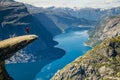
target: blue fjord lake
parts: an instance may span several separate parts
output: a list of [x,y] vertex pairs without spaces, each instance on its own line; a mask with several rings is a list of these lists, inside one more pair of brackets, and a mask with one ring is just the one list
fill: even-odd
[[63,49],[67,52],[66,53],[62,58],[55,61],[47,65],[37,74],[35,79],[33,80],[50,80],[51,77],[60,69],[61,69],[68,64],[73,61],[78,57],[84,55],[84,53],[91,49],[90,47],[84,45],[84,43],[88,40],[88,36],[87,31],[69,31],[71,32],[64,33],[59,35],[54,38],[55,41],[59,42],[59,45],[55,46]]
[[[48,62],[40,62],[28,63],[20,64],[22,63],[16,64],[12,64],[6,65],[7,70],[9,73],[14,79],[15,80],[50,80],[51,77],[60,69],[61,69],[68,64],[73,61],[78,57],[84,55],[84,53],[91,49],[90,47],[84,45],[84,44],[88,39],[88,35],[86,30],[82,31],[70,31],[66,33],[61,33],[63,34],[58,35],[53,39],[58,42],[60,43],[55,47],[58,47],[64,49],[66,52],[66,54],[61,58],[45,66],[45,64],[43,64]],[[36,73],[37,70],[40,73]]]

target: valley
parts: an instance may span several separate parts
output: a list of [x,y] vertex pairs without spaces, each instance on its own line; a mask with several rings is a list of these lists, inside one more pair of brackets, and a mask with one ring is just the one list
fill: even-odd
[[[85,79],[92,80],[90,79],[97,80],[115,79],[119,80],[120,78],[120,74],[119,70],[120,70],[119,62],[120,56],[119,57],[120,49],[119,50],[120,46],[119,47],[120,40],[119,36],[120,36],[120,6],[107,8],[95,8],[89,7],[81,8],[73,7],[75,8],[65,7],[59,7],[53,6],[45,8],[46,7],[37,7],[27,3],[23,1],[23,2],[16,0],[1,0],[0,3],[0,41],[10,38],[10,39],[18,36],[27,35],[37,35],[38,37],[35,42],[24,48],[15,53],[15,55],[5,61],[6,63],[6,68],[11,77],[16,80],[62,80],[87,80]],[[4,54],[0,59],[1,59],[6,56]],[[28,28],[28,32],[26,32],[26,28]]]

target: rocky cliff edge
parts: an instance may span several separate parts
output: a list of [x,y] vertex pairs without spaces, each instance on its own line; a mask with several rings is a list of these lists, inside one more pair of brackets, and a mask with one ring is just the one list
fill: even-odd
[[2,41],[0,41],[0,80],[13,80],[9,75],[6,70],[5,67],[5,60],[9,58],[14,55],[14,53],[23,48],[30,43],[37,39],[37,36],[35,35],[24,35],[26,36],[21,36],[7,39]]

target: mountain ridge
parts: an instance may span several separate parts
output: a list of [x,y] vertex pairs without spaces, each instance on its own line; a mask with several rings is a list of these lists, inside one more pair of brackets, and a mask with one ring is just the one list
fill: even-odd
[[44,18],[39,18],[39,16],[43,16],[44,17],[44,16],[49,18],[49,20],[51,20],[57,27],[58,28],[63,32],[65,31],[65,29],[72,28],[76,27],[75,28],[80,25],[85,25],[83,26],[90,25],[94,25],[95,23],[95,21],[93,20],[90,21],[84,18],[81,18],[77,16],[77,17],[73,15],[72,16],[72,11],[73,13],[75,12],[71,9],[67,8],[68,9],[60,8],[40,8],[42,7],[38,8],[40,7],[35,7],[31,5],[26,4],[26,8],[27,7],[29,12],[35,16],[41,21],[43,22],[44,21],[43,25],[45,23],[47,23],[43,20]]
[[96,26],[95,30],[90,31],[88,32],[89,34],[89,40],[87,42],[88,45],[93,46],[97,45],[98,44],[104,40],[108,38],[115,37],[115,36],[119,36],[120,35],[119,31],[120,33],[119,27],[120,29],[120,21],[119,23],[120,19],[120,15],[116,15],[118,16],[104,17],[106,18],[102,20],[99,25]]

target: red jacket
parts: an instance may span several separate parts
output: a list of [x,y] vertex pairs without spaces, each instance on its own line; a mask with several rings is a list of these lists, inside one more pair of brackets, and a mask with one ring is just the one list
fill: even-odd
[[29,33],[30,32],[30,28],[28,27],[26,27],[25,30],[26,33]]

